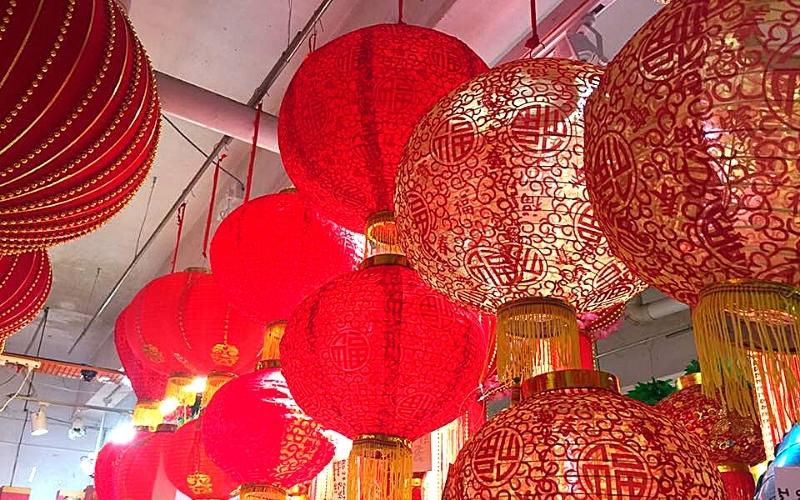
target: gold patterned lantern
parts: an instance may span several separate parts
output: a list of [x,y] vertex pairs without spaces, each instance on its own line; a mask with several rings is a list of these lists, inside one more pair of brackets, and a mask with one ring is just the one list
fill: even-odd
[[443,500],[504,499],[508,498],[576,500],[640,500],[687,499],[725,500],[723,486],[715,468],[704,451],[693,437],[653,408],[619,394],[616,378],[608,374],[586,370],[568,370],[543,374],[523,383],[524,401],[492,418],[468,441],[450,470]]
[[[587,104],[587,184],[598,220],[614,252],[633,272],[664,292],[693,307],[694,331],[707,394],[724,399],[729,408],[744,416],[757,413],[751,391],[757,377],[776,384],[784,377],[789,392],[797,392],[798,380],[792,366],[800,331],[800,174],[798,159],[800,120],[797,109],[800,75],[797,38],[800,34],[800,4],[794,1],[673,0],[645,24],[608,66],[603,83]],[[763,355],[765,361],[753,372],[752,353]]]

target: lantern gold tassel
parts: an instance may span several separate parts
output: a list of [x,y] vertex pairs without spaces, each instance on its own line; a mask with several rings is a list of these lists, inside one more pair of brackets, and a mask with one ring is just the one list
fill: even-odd
[[287,493],[283,489],[268,485],[260,484],[245,484],[240,487],[239,496],[240,500],[286,500]]
[[[754,382],[756,378],[764,380],[772,387],[782,387],[791,394],[796,393],[798,386],[798,375],[795,369],[798,339],[800,339],[800,288],[777,283],[760,281],[732,281],[713,285],[703,290],[698,304],[693,313],[693,324],[699,360],[703,370],[703,386],[705,394],[722,400],[728,408],[742,415],[758,415],[753,395]],[[774,418],[770,418],[770,426],[780,425]],[[758,355],[760,363],[752,363],[752,357]],[[795,422],[800,415],[795,414],[790,416]]]
[[150,432],[154,432],[158,426],[163,422],[163,417],[160,410],[160,401],[138,401],[134,407],[132,419],[134,426],[142,428],[148,428]]
[[500,307],[497,316],[497,354],[498,372],[503,382],[522,380],[555,369],[577,368],[580,362],[579,333],[576,315],[573,308],[562,300],[547,298],[535,298],[518,300]]
[[411,445],[408,440],[391,436],[375,435],[364,435],[357,438],[353,443],[353,447],[348,461],[347,500],[411,500],[412,460]]

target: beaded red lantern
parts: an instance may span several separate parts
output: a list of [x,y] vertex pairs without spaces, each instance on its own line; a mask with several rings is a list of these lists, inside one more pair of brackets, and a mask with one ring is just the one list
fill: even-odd
[[303,410],[322,425],[355,440],[349,462],[348,499],[383,500],[407,499],[410,494],[411,466],[410,441],[442,426],[462,414],[462,404],[477,387],[485,353],[480,349],[482,332],[473,314],[459,309],[445,297],[428,288],[410,268],[392,262],[403,261],[399,256],[384,255],[368,260],[365,268],[334,279],[301,303],[290,318],[281,346],[283,372],[294,397]]
[[[754,383],[749,351],[769,354],[768,369],[758,375],[773,380],[790,373],[800,331],[800,225],[796,222],[800,208],[799,121],[794,105],[800,74],[796,61],[800,26],[785,20],[800,15],[798,2],[707,0],[678,0],[669,3],[638,32],[610,64],[602,86],[587,104],[587,183],[599,222],[617,256],[647,282],[693,307],[694,332],[707,393],[724,398],[731,409],[744,415],[756,413],[750,390]],[[797,392],[798,377],[789,374],[789,392]]]
[[415,124],[437,100],[459,84],[489,68],[469,47],[457,39],[434,30],[403,24],[382,24],[357,30],[338,38],[309,54],[294,76],[284,96],[280,111],[279,138],[282,161],[287,172],[303,196],[312,201],[322,214],[353,231],[362,232],[369,218],[379,212],[392,212],[395,177],[402,152]]
[[593,499],[598,500],[650,499],[725,500],[722,483],[714,467],[692,436],[654,409],[619,394],[616,378],[608,374],[586,370],[569,370],[547,373],[526,381],[523,385],[524,401],[489,420],[467,443],[450,469],[443,500],[472,500],[482,498],[557,498],[563,500]]
[[526,59],[505,64],[471,80],[441,99],[417,126],[409,142],[397,179],[396,207],[401,244],[413,266],[429,285],[464,303],[498,313],[498,366],[501,379],[525,378],[536,371],[554,366],[576,367],[578,362],[578,331],[576,313],[600,310],[626,301],[644,288],[611,253],[596,223],[583,182],[583,103],[599,83],[600,69],[582,62],[554,59]]
[[174,486],[184,494],[194,500],[205,499],[226,499],[230,497],[233,490],[238,486],[233,478],[229,476],[212,461],[205,452],[201,436],[201,424],[199,420],[193,420],[176,431],[164,445],[162,451],[163,462],[167,476]]
[[184,401],[177,386],[184,384],[194,376],[219,375],[225,377],[251,372],[256,363],[263,340],[264,327],[234,310],[227,302],[208,271],[200,269],[189,269],[157,278],[140,291],[129,306],[133,326],[126,327],[130,344],[147,368],[157,370],[171,377],[171,382],[167,388],[167,395],[187,404],[194,403],[194,395],[186,395],[189,399]]
[[334,446],[321,432],[321,427],[304,414],[293,400],[280,370],[267,368],[239,377],[219,390],[203,413],[202,422],[203,443],[208,456],[229,475],[242,485],[240,496],[245,500],[285,500],[288,488],[312,480],[334,457]]
[[114,489],[117,500],[140,500],[153,498],[153,490],[162,460],[162,451],[175,433],[175,427],[168,424],[161,424],[155,433],[138,433],[134,441],[128,444],[118,460],[114,476]]
[[333,277],[354,269],[361,254],[360,245],[353,234],[320,217],[310,209],[296,192],[288,192],[264,196],[245,203],[226,217],[217,230],[211,243],[211,261],[214,277],[232,305],[264,324],[287,319],[293,310],[302,299]]
[[15,333],[31,322],[37,315],[47,300],[52,284],[52,271],[50,261],[46,251],[36,251],[28,253],[0,257],[0,341]]
[[699,372],[679,378],[678,385],[680,390],[659,403],[656,407],[674,422],[693,435],[707,447],[710,460],[716,465],[726,486],[731,482],[731,488],[726,496],[727,500],[752,499],[755,492],[755,484],[748,468],[766,460],[765,450],[760,428],[751,418],[743,417],[727,410],[716,401],[705,396],[702,391],[702,377]]
[[159,106],[149,61],[121,7],[113,0],[98,1],[74,0],[69,2],[0,0],[2,36],[0,42],[0,161],[0,253],[20,253],[43,248],[81,236],[99,227],[128,203],[144,180],[154,156],[159,130]]
[[167,376],[155,371],[146,369],[142,363],[136,356],[128,341],[128,334],[125,329],[130,324],[128,316],[130,314],[126,308],[118,317],[115,327],[115,342],[118,356],[135,395],[137,399],[132,418],[134,425],[138,427],[147,427],[154,430],[163,420],[159,405],[165,393],[167,382]]

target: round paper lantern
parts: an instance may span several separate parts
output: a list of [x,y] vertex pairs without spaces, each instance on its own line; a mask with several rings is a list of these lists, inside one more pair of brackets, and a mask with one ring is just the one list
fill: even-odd
[[656,407],[674,422],[693,435],[706,446],[710,459],[717,467],[726,486],[731,485],[727,498],[731,500],[752,498],[755,491],[755,484],[749,470],[749,466],[755,466],[766,459],[765,451],[760,428],[751,418],[741,416],[729,411],[714,400],[705,396],[702,391],[702,377],[699,372],[679,378],[678,385],[680,390],[659,403]]
[[626,301],[644,288],[612,254],[595,220],[583,180],[583,104],[599,83],[600,69],[586,63],[557,59],[527,59],[504,64],[465,83],[440,100],[418,124],[410,140],[398,175],[396,204],[400,241],[411,263],[427,283],[456,300],[498,313],[498,373],[504,381],[529,376],[538,368],[550,368],[550,359],[558,359],[561,366],[577,366],[578,329],[575,314],[601,310]]
[[32,321],[38,314],[48,298],[52,283],[52,271],[50,261],[46,251],[35,251],[27,253],[0,257],[0,341],[17,332]]
[[[747,351],[770,352],[770,370],[760,375],[774,381],[781,373],[791,374],[790,353],[796,353],[800,329],[800,229],[798,218],[800,179],[797,150],[800,146],[800,117],[794,105],[800,71],[795,61],[800,26],[784,20],[800,15],[800,6],[795,1],[775,2],[764,0],[741,2],[676,0],[667,5],[638,32],[610,64],[600,90],[594,94],[587,107],[587,183],[598,219],[616,255],[647,282],[693,307],[693,325],[707,393],[722,396],[736,413],[749,414],[755,411],[749,388],[755,384]],[[797,375],[790,375],[790,392],[798,387]]]
[[523,385],[524,401],[489,420],[467,443],[450,469],[443,500],[470,500],[488,498],[548,498],[563,500],[651,500],[670,499],[693,500],[726,500],[721,481],[713,465],[693,437],[653,408],[619,394],[616,378],[608,374],[586,370],[569,370],[547,373],[526,381]]
[[219,390],[203,413],[202,430],[204,448],[211,459],[242,486],[242,499],[267,499],[284,500],[290,487],[313,480],[334,457],[334,446],[322,433],[321,427],[304,414],[293,400],[280,369],[265,369],[237,378]]
[[161,463],[162,451],[175,432],[175,425],[161,424],[156,432],[150,433],[137,433],[136,438],[126,446],[117,463],[114,476],[114,489],[117,500],[140,500],[153,498],[154,487]]
[[167,477],[179,491],[194,500],[203,499],[228,499],[237,486],[236,482],[214,463],[208,456],[203,445],[201,435],[201,425],[199,420],[193,420],[177,430],[165,444],[162,451],[162,456]]
[[118,356],[126,375],[130,382],[137,401],[133,411],[133,424],[138,427],[147,427],[154,431],[163,420],[159,406],[159,402],[164,398],[167,382],[167,376],[155,371],[146,369],[142,363],[136,356],[128,341],[128,333],[125,329],[130,323],[128,317],[130,313],[125,309],[118,318],[115,327],[115,342]]
[[0,82],[0,224],[0,253],[20,253],[40,249],[81,236],[99,227],[128,203],[144,180],[154,156],[159,130],[159,106],[149,61],[121,7],[114,1],[73,0],[69,2],[0,0],[2,35],[0,39]]
[[296,192],[287,192],[265,196],[246,202],[226,217],[217,230],[211,244],[211,262],[214,278],[232,305],[264,324],[287,319],[301,300],[333,277],[354,269],[362,250],[355,235],[322,218],[312,211]]
[[124,445],[107,442],[99,451],[96,458],[93,477],[94,481],[95,496],[99,500],[117,500],[115,478],[120,460],[128,445]]
[[415,124],[437,100],[458,85],[487,69],[486,65],[472,50],[459,40],[435,30],[403,24],[382,24],[357,30],[338,38],[309,54],[295,74],[284,96],[280,111],[279,140],[284,167],[298,189],[326,216],[353,231],[363,232],[369,218],[379,213],[393,210],[394,180],[403,150]]
[[396,263],[402,260],[395,255],[369,259],[365,268],[334,279],[303,301],[290,318],[281,346],[283,372],[293,395],[301,408],[319,424],[355,440],[349,463],[349,491],[363,499],[405,500],[404,493],[410,491],[411,467],[411,441],[446,424],[462,414],[462,404],[477,388],[485,354],[481,348],[482,331],[475,321],[475,315],[459,309],[445,297],[427,287],[410,268]]
[[[129,307],[134,326],[126,327],[130,332],[127,336],[131,346],[148,369],[156,370],[169,376],[167,396],[187,405],[194,404],[194,394],[181,391],[180,387],[190,383],[193,377],[209,377],[209,387],[216,388],[232,376],[250,372],[254,369],[263,340],[264,326],[233,310],[218,288],[210,273],[201,268],[190,268],[185,271],[172,273],[153,280],[137,294]],[[211,393],[203,397],[206,402]]]

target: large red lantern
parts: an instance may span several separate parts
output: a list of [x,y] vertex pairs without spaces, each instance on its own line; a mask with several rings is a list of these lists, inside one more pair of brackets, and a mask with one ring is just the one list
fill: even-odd
[[96,458],[95,463],[93,479],[94,479],[95,494],[98,500],[117,500],[116,487],[115,481],[120,459],[127,448],[129,444],[116,444],[112,442],[107,442],[99,451]]
[[162,451],[169,443],[175,431],[175,427],[168,424],[161,424],[155,433],[137,433],[135,440],[128,444],[117,462],[114,477],[114,491],[116,495],[116,500],[135,500],[152,499],[157,476],[162,463]]
[[114,0],[96,1],[0,0],[0,12],[4,12],[0,48],[0,179],[0,253],[21,253],[43,248],[81,236],[99,227],[127,204],[145,179],[154,156],[159,129],[159,107],[152,72],[146,55],[121,7]]
[[483,334],[473,314],[459,309],[445,297],[427,287],[411,269],[397,263],[402,257],[384,255],[368,260],[365,268],[334,279],[301,303],[290,318],[281,346],[283,372],[293,395],[301,408],[321,425],[355,440],[349,463],[348,498],[389,500],[404,499],[410,491],[411,469],[410,441],[449,423],[463,412],[462,404],[477,388],[485,354],[480,347]]
[[381,24],[357,30],[338,38],[309,54],[294,76],[284,96],[280,111],[279,136],[282,161],[287,172],[303,196],[312,201],[322,214],[353,231],[363,232],[369,219],[379,213],[392,211],[395,177],[403,149],[416,123],[438,99],[458,85],[488,68],[469,47],[457,39],[434,30],[403,24]]
[[137,401],[133,411],[133,424],[138,427],[147,427],[153,430],[163,421],[159,405],[165,394],[167,382],[167,376],[159,372],[146,368],[129,345],[127,327],[130,323],[130,312],[126,309],[118,317],[115,327],[115,342],[117,353],[125,373],[129,380]]
[[678,385],[680,390],[659,403],[656,407],[674,422],[693,435],[706,446],[711,461],[717,466],[728,493],[727,500],[751,500],[755,493],[755,484],[748,468],[767,460],[759,426],[750,418],[738,415],[721,406],[718,402],[705,396],[702,391],[702,377],[699,372],[679,378]]
[[800,15],[799,3],[756,0],[732,4],[724,0],[674,0],[662,9],[630,41],[608,67],[603,83],[587,104],[587,183],[598,219],[616,255],[644,280],[693,307],[694,332],[707,393],[724,398],[731,409],[741,414],[756,413],[750,390],[756,383],[750,360],[753,350],[768,356],[767,368],[756,375],[775,383],[785,374],[789,392],[797,393],[798,375],[791,370],[800,332],[800,196],[800,168],[798,162],[800,116],[795,109],[800,70],[796,63],[798,24],[785,21]]
[[0,344],[6,338],[20,330],[34,319],[44,305],[49,295],[52,283],[52,271],[50,261],[46,251],[34,251],[34,252],[0,257]]
[[134,324],[125,328],[130,344],[147,368],[157,370],[171,377],[167,395],[187,404],[194,403],[194,396],[188,393],[186,401],[180,395],[179,386],[184,385],[194,376],[222,378],[216,384],[232,376],[253,371],[263,341],[264,327],[239,313],[229,305],[207,270],[192,268],[185,271],[172,273],[154,280],[138,293],[128,308]]
[[521,498],[548,498],[564,500],[655,500],[659,499],[704,500],[725,500],[724,489],[716,470],[694,438],[656,410],[619,394],[616,380],[612,375],[586,370],[569,370],[546,373],[523,383],[524,401],[489,420],[467,443],[450,469],[443,500],[459,500]]
[[505,64],[466,82],[439,101],[417,126],[409,142],[397,179],[396,210],[401,244],[414,268],[429,285],[457,300],[498,314],[498,366],[501,379],[525,378],[536,371],[554,366],[578,367],[578,329],[576,314],[597,311],[625,302],[645,287],[612,255],[595,220],[583,180],[583,104],[599,83],[600,69],[586,63],[555,59],[526,59]]
[[360,245],[353,234],[320,217],[294,191],[264,196],[247,202],[227,216],[215,233],[211,246],[211,261],[214,277],[232,305],[264,324],[285,320],[304,297],[335,276],[354,269],[361,254]]
[[199,420],[193,420],[176,431],[165,444],[162,450],[163,461],[167,477],[178,490],[193,500],[206,499],[228,499],[237,486],[236,482],[214,463],[205,452],[201,436],[201,424]]
[[322,433],[322,428],[303,413],[294,401],[279,368],[266,368],[233,380],[219,390],[202,414],[202,432],[204,448],[211,459],[242,486],[240,494],[243,500],[285,500],[288,488],[312,480],[334,457],[334,446]]

